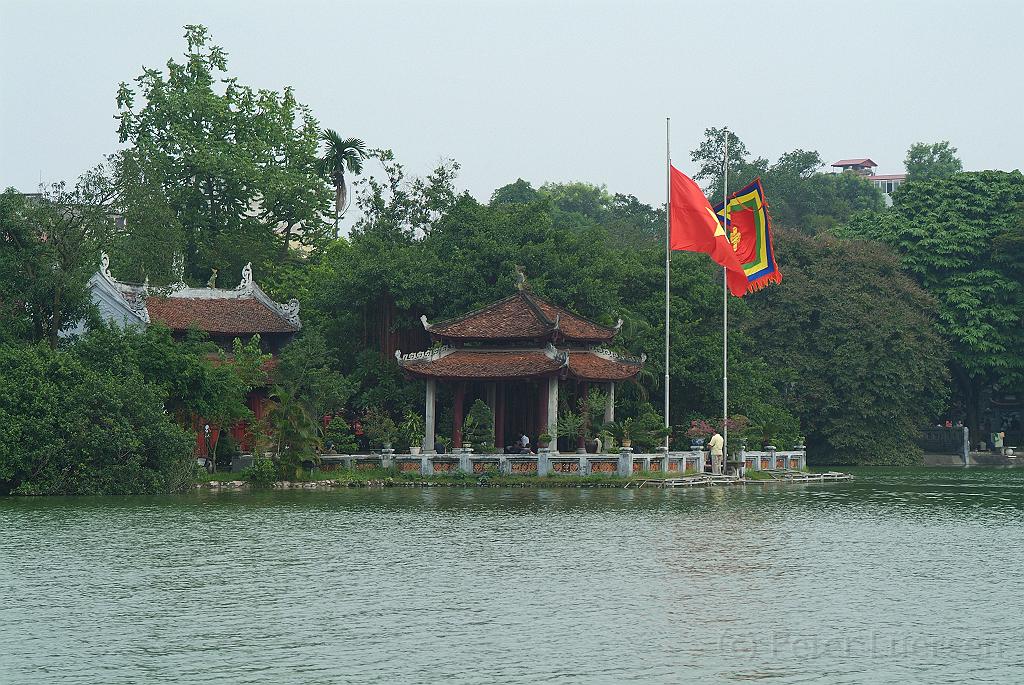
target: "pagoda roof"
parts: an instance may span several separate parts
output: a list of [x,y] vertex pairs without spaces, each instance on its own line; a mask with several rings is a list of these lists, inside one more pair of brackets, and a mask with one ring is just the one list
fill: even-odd
[[436,339],[459,341],[514,341],[559,339],[574,342],[608,342],[618,333],[618,327],[609,327],[601,325],[577,315],[558,305],[539,297],[523,287],[513,295],[456,318],[430,325],[425,316],[420,317],[425,329]]
[[491,380],[539,378],[558,374],[565,370],[565,374],[583,380],[602,381],[625,380],[633,377],[641,370],[644,359],[625,358],[600,348],[584,350],[560,350],[549,344],[546,348],[520,349],[456,348],[448,347],[404,355],[398,350],[395,356],[403,370],[416,377],[446,380]]
[[254,298],[198,298],[149,296],[145,302],[152,322],[159,322],[174,330],[183,331],[194,327],[209,333],[217,334],[295,333],[300,327],[283,317],[281,313],[273,310],[262,302]]
[[181,281],[166,287],[156,288],[117,281],[110,275],[108,255],[102,254],[100,271],[89,281],[93,288],[111,289],[120,295],[128,309],[143,323],[159,322],[176,331],[183,331],[194,328],[216,335],[232,334],[239,335],[285,333],[294,333],[301,329],[298,300],[293,299],[283,304],[272,299],[253,280],[251,262],[243,268],[241,281],[237,287],[228,289],[211,287],[201,288],[188,287]]

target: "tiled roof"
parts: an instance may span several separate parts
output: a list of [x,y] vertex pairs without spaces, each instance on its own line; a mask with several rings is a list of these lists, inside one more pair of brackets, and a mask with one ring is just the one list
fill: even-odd
[[566,339],[584,341],[606,341],[612,339],[617,333],[616,329],[603,326],[582,318],[545,300],[532,296],[536,303],[547,317],[553,321],[557,316],[562,334]]
[[836,162],[831,165],[833,167],[852,166],[857,165],[861,166],[865,165],[874,167],[878,165],[869,158],[862,158],[858,159],[844,159]]
[[[564,353],[555,354],[553,350],[536,349],[518,350],[481,350],[464,348],[454,350],[430,359],[402,359],[400,363],[403,369],[415,376],[445,379],[503,379],[541,377],[557,373],[564,365]],[[641,370],[641,362],[633,360],[620,360],[588,351],[569,351],[568,356],[568,369],[571,375],[583,380],[603,381],[624,380],[634,377]]]
[[602,326],[578,316],[559,306],[540,298],[526,290],[521,290],[514,295],[457,318],[429,326],[428,330],[435,338],[467,340],[514,340],[549,339],[559,332],[565,340],[585,342],[589,341],[598,342],[610,340],[617,333],[616,329]]
[[624,380],[634,377],[641,369],[640,365],[609,359],[590,352],[570,352],[569,357],[569,370],[575,376],[584,380]]
[[173,330],[186,330],[194,326],[208,333],[219,334],[292,333],[300,330],[256,298],[225,298],[209,299],[205,298],[163,297],[149,296],[146,301],[151,321],[163,323]]
[[525,378],[549,375],[558,371],[564,365],[561,360],[551,358],[543,349],[529,350],[475,350],[459,349],[431,361],[407,361],[402,363],[402,368],[414,375],[435,378],[464,379],[492,379]]

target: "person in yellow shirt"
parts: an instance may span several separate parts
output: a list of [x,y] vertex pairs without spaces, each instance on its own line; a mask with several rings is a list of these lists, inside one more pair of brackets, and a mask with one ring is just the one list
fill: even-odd
[[718,475],[722,474],[723,458],[724,438],[716,431],[708,442],[712,460],[712,473]]

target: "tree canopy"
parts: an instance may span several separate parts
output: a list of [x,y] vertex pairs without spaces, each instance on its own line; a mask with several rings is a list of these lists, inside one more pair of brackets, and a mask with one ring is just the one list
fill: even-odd
[[937,143],[929,144],[921,142],[915,143],[909,148],[904,163],[907,175],[907,181],[931,181],[949,177],[962,171],[962,164],[960,159],[956,156],[957,148],[951,146],[950,141],[942,141]]
[[[145,68],[132,87],[122,82],[117,97],[120,142],[128,145],[118,156],[119,181],[125,190],[126,214],[141,202],[146,211],[172,215],[176,220],[169,239],[181,244],[172,246],[184,253],[187,276],[204,283],[213,268],[233,273],[249,261],[269,264],[293,239],[308,245],[320,244],[334,233],[329,217],[332,193],[320,171],[318,157],[319,125],[307,107],[299,103],[289,87],[280,92],[252,88],[227,75],[227,52],[212,43],[205,26],[185,26],[187,50],[182,61],[168,60],[165,70]],[[140,241],[153,231],[146,221],[126,224],[133,240]],[[162,253],[168,264],[174,250]]]
[[958,390],[956,399],[967,413],[972,430],[978,430],[984,391],[994,389],[1013,391],[1024,390],[1024,252],[1024,176],[1019,171],[1009,172],[988,171],[961,173],[946,178],[905,184],[894,193],[894,206],[885,212],[859,215],[841,230],[841,235],[876,240],[891,246],[901,258],[903,267],[934,297],[940,330],[952,347],[951,368]]

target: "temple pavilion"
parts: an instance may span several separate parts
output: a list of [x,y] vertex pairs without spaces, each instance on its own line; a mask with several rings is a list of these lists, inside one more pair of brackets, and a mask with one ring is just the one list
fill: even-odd
[[[425,315],[420,318],[435,345],[429,350],[406,354],[394,352],[400,366],[408,376],[425,380],[425,425],[424,452],[433,452],[435,443],[437,383],[450,385],[453,399],[452,426],[452,448],[462,448],[462,429],[467,396],[483,398],[492,411],[495,425],[495,442],[498,452],[525,432],[535,447],[541,434],[556,436],[560,386],[573,399],[586,396],[592,385],[598,385],[610,396],[605,411],[605,421],[614,421],[614,398],[616,383],[635,378],[646,358],[622,357],[607,348],[621,327],[621,320],[613,327],[604,326],[579,316],[532,293],[521,274],[515,294],[454,319],[431,324]],[[584,449],[582,438],[574,447]]]
[[[277,302],[263,291],[254,280],[251,263],[244,266],[238,286],[224,288],[215,287],[215,275],[206,287],[189,287],[184,283],[180,260],[176,264],[178,282],[162,288],[152,288],[147,284],[135,284],[119,281],[110,274],[110,258],[105,253],[101,255],[100,269],[88,281],[91,298],[101,317],[122,327],[133,326],[143,328],[153,323],[159,323],[170,329],[173,337],[180,340],[192,329],[207,333],[210,340],[229,353],[236,338],[246,343],[259,334],[261,351],[274,355],[301,329],[298,300],[293,299],[286,303]],[[209,424],[207,418],[195,416],[187,419],[197,434],[196,454],[201,457],[207,456],[205,425],[211,426],[210,447],[215,447],[222,427]],[[268,388],[263,386],[251,389],[246,399],[247,405],[257,420],[264,416],[268,403]],[[228,429],[243,451],[251,448],[251,436],[247,422],[241,421]],[[268,372],[277,363],[273,356],[265,368]],[[84,332],[84,322],[80,322],[72,333]]]

